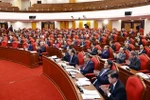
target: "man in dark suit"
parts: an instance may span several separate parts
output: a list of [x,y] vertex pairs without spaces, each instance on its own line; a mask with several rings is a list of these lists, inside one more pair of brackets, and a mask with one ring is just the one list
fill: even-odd
[[80,47],[84,47],[86,44],[84,41],[84,39],[82,38],[80,43]]
[[116,58],[116,63],[122,64],[120,63],[125,63],[126,57],[125,49],[121,47],[119,50],[119,53],[118,54],[114,54],[115,60]]
[[86,53],[84,56],[84,63],[80,68],[80,70],[83,75],[89,73],[93,73],[94,68],[94,64],[92,60],[91,61],[91,57],[90,54]]
[[140,48],[138,52],[138,55],[145,54],[146,54],[146,50],[145,50],[143,45],[140,45]]
[[119,75],[115,70],[114,72],[113,70],[109,72],[108,77],[109,83],[110,81],[110,86],[108,87],[109,86],[105,86],[103,85],[99,87],[104,91],[104,92],[107,96],[108,98],[105,100],[127,100],[126,90],[125,89],[124,85],[119,79]]
[[91,48],[93,49],[88,49],[88,51],[91,55],[95,55],[98,54],[97,49],[95,46],[96,46],[96,43],[91,43]]
[[28,50],[31,51],[33,51],[33,47],[30,41],[28,45]]
[[78,64],[78,57],[74,54],[76,54],[76,51],[74,49],[70,49],[68,53],[70,54],[68,55],[70,55],[68,60],[68,64],[74,66]]
[[37,51],[39,54],[39,56],[42,56],[42,52],[46,52],[46,45],[45,47],[44,42],[40,42],[40,46],[37,50]]
[[109,46],[114,50],[112,51],[116,51],[116,46],[111,42],[113,41],[109,41]]
[[108,51],[109,47],[106,45],[105,45],[103,50],[101,50],[103,51],[99,53],[101,54],[99,54],[101,58],[106,59],[110,58],[109,57],[109,49]]
[[100,72],[98,71],[94,71],[95,75],[96,75],[96,79],[93,83],[93,84],[100,93],[102,93],[102,91],[99,87],[100,85],[109,84],[108,78],[108,74],[109,72],[112,68],[113,64],[111,60],[106,60],[108,61],[105,61],[104,67]]
[[137,56],[137,53],[135,51],[131,51],[129,60],[127,61],[126,62],[127,65],[131,68],[135,70],[140,70],[140,60]]

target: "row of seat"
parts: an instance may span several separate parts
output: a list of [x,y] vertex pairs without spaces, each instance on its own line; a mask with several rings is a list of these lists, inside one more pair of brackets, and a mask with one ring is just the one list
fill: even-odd
[[68,11],[82,11],[97,10],[112,9],[114,9],[124,7],[124,8],[127,7],[138,6],[142,5],[146,4],[145,5],[149,3],[149,0],[135,0],[137,1],[133,0],[115,0],[111,1],[109,0],[105,0],[103,1],[90,2],[82,3],[77,3],[61,4],[35,4],[31,7],[29,7],[29,11],[40,11],[45,12],[43,11],[52,12]]

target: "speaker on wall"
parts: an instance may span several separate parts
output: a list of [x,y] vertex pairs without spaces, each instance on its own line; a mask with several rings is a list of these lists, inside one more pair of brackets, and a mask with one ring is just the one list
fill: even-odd
[[37,1],[37,4],[42,4],[42,1]]
[[132,14],[132,12],[130,11],[126,11],[125,14],[125,16],[131,16]]
[[29,16],[29,19],[35,19],[37,17],[35,16]]

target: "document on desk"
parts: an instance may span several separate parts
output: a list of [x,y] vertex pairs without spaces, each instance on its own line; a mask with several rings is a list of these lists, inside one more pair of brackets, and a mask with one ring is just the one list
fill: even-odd
[[56,59],[58,57],[55,55],[53,56],[51,56],[51,58]]
[[141,72],[137,73],[136,74],[145,79],[150,79],[150,75],[145,74]]
[[83,91],[82,98],[85,99],[96,99],[101,98],[97,90],[91,90],[83,89]]
[[89,81],[89,79],[85,77],[83,78],[77,78],[78,81]]
[[30,51],[30,53],[37,53],[37,51]]
[[92,83],[90,81],[80,80],[79,80],[75,82],[78,86],[88,86]]
[[80,71],[75,69],[64,69],[68,72],[75,72],[80,73]]
[[121,68],[126,69],[128,68],[129,70],[129,66],[121,66]]

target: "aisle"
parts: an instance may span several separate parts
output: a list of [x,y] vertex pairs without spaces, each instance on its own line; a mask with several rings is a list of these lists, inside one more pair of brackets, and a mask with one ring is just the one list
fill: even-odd
[[58,91],[54,84],[46,77],[43,75],[42,74],[42,66],[36,67],[38,68],[33,68],[31,69],[25,66],[15,63],[3,60],[0,60],[0,100],[63,100],[61,95]]

